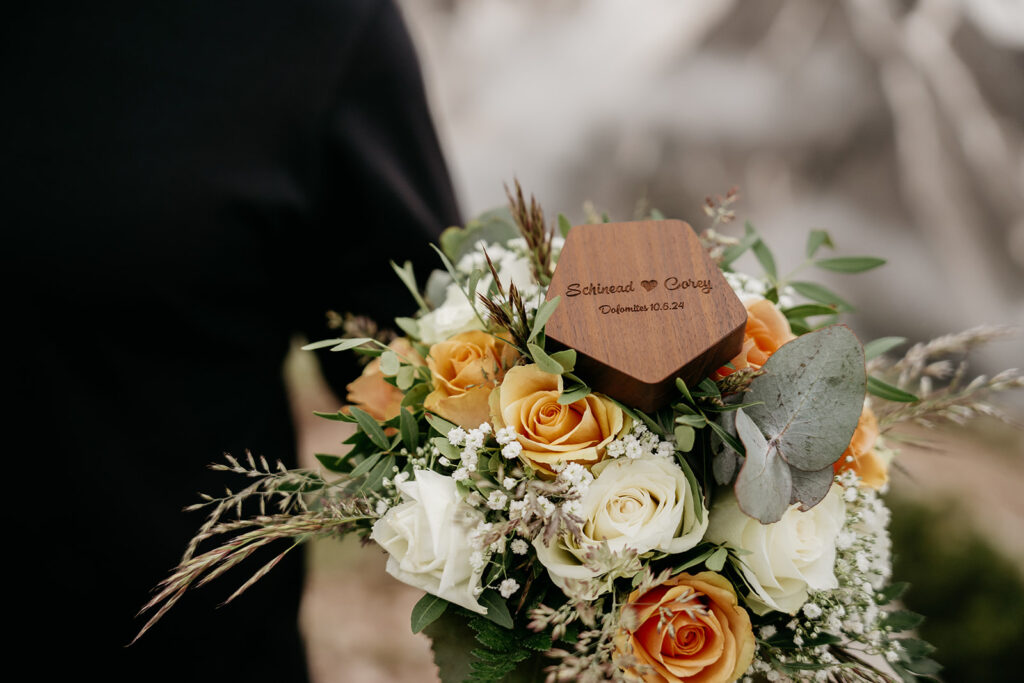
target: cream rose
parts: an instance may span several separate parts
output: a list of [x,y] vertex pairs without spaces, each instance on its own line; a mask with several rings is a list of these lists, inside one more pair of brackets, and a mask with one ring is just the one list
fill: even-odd
[[370,537],[388,552],[386,571],[398,580],[477,613],[486,614],[487,609],[479,604],[472,591],[480,586],[481,576],[471,568],[470,559],[473,549],[468,542],[471,529],[483,519],[483,514],[463,502],[453,479],[429,470],[420,470],[415,472],[415,479],[398,484],[404,502],[392,508],[374,524]]
[[708,525],[708,515],[705,509],[699,521],[694,509],[694,498],[700,494],[693,491],[683,471],[669,458],[652,457],[633,460],[626,458],[602,461],[591,470],[597,476],[584,494],[577,514],[584,520],[581,541],[566,536],[556,539],[548,546],[539,537],[533,541],[538,557],[555,583],[566,592],[568,585],[564,580],[592,580],[610,571],[614,576],[623,575],[621,564],[605,567],[585,566],[584,561],[588,554],[606,542],[609,551],[617,554],[631,548],[641,555],[654,551],[670,554],[680,553],[693,547],[701,540]]
[[712,506],[706,539],[716,543],[724,543],[751,553],[742,556],[744,573],[753,590],[747,601],[754,612],[760,615],[772,610],[795,614],[806,601],[809,589],[822,590],[836,588],[838,584],[834,571],[836,550],[835,541],[845,522],[845,506],[842,496],[842,487],[834,485],[819,504],[806,511],[801,511],[798,505],[792,505],[778,522],[765,525],[742,512],[732,491],[720,493],[721,499]]
[[466,429],[474,429],[489,419],[489,395],[496,384],[504,376],[506,368],[513,364],[518,357],[518,353],[511,347],[489,334],[479,331],[472,331],[459,334],[449,340],[435,344],[430,349],[427,362],[433,377],[433,390],[424,400],[424,408]]
[[541,371],[535,364],[510,368],[499,387],[490,394],[490,406],[493,425],[496,429],[510,427],[515,431],[517,440],[522,447],[520,458],[535,468],[540,476],[553,477],[555,464],[577,462],[589,467],[603,459],[607,445],[629,428],[630,422],[618,405],[603,395],[594,393],[567,405],[557,403],[563,388],[562,376]]

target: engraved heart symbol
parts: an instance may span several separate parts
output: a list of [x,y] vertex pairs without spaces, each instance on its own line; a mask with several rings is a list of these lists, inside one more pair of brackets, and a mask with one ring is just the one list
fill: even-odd
[[657,280],[642,280],[641,285],[649,292],[653,290],[653,289],[657,287]]

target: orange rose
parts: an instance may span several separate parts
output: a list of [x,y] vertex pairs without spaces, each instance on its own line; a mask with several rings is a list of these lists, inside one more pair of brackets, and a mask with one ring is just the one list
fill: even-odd
[[727,579],[715,572],[703,572],[694,576],[682,573],[643,593],[634,590],[623,610],[631,610],[635,627],[622,630],[616,640],[616,657],[632,654],[636,661],[623,671],[627,679],[633,681],[678,683],[683,681],[706,683],[725,683],[737,680],[749,667],[754,656],[755,642],[749,615],[738,603],[736,593]]
[[474,429],[489,419],[488,397],[491,391],[504,375],[505,369],[514,363],[518,356],[515,350],[489,334],[479,331],[469,331],[457,335],[446,341],[435,344],[430,348],[427,364],[433,375],[434,390],[425,399],[424,408],[466,429]]
[[[404,395],[402,391],[385,381],[381,371],[379,359],[375,359],[367,365],[359,378],[347,385],[347,399],[349,403],[364,410],[376,419],[383,421],[398,416]],[[389,344],[389,348],[405,360],[417,365],[423,365],[423,361],[406,338],[397,338]]]
[[567,405],[557,403],[563,388],[562,376],[544,372],[535,365],[514,367],[507,374],[500,387],[491,393],[491,417],[495,429],[510,427],[515,431],[517,440],[522,449],[520,457],[534,467],[540,476],[554,476],[554,467],[557,463],[577,462],[589,467],[603,459],[606,445],[627,430],[631,423],[618,405],[603,395],[594,393]]
[[875,443],[879,435],[879,427],[876,417],[869,407],[865,406],[859,420],[854,434],[848,447],[834,465],[834,470],[836,474],[849,470],[857,474],[861,479],[862,484],[878,490],[888,481],[887,470],[887,464],[874,448]]
[[739,354],[730,361],[734,369],[723,366],[714,375],[714,379],[720,379],[731,374],[736,370],[747,368],[759,369],[775,351],[785,343],[796,338],[791,329],[788,321],[773,303],[764,298],[745,304],[748,314],[742,349]]

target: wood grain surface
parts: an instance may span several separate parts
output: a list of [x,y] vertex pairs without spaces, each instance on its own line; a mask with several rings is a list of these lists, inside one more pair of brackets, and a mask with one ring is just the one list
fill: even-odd
[[706,253],[691,227],[679,220],[579,225],[570,230],[546,297],[562,296],[561,302],[545,328],[548,339],[578,351],[577,373],[595,390],[644,411],[654,411],[676,396],[675,377],[682,377],[690,387],[739,354],[747,315],[745,308]]

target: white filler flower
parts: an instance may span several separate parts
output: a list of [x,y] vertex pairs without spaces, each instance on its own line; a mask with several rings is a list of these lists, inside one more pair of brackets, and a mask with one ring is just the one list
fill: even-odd
[[723,492],[712,508],[706,539],[716,543],[724,543],[750,552],[740,558],[744,561],[743,571],[754,591],[747,599],[751,608],[758,615],[773,610],[794,614],[807,602],[808,590],[825,590],[837,588],[838,582],[834,572],[836,553],[836,539],[845,522],[845,507],[842,487],[834,484],[824,499],[817,506],[801,512],[798,505],[792,505],[778,522],[765,525],[745,514],[740,508],[732,491]]
[[415,471],[415,480],[403,482],[398,486],[404,502],[388,511],[386,515],[374,524],[371,538],[389,553],[386,571],[398,580],[478,613],[486,615],[487,609],[478,603],[474,591],[480,587],[481,573],[473,569],[470,559],[474,549],[469,543],[470,532],[483,518],[482,513],[462,502],[454,479],[429,470]]

